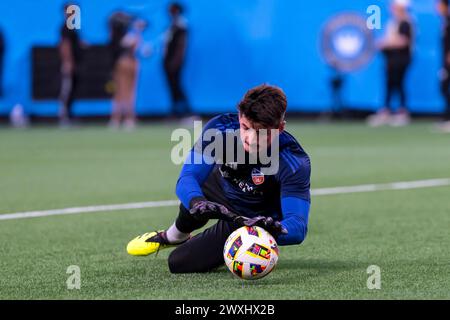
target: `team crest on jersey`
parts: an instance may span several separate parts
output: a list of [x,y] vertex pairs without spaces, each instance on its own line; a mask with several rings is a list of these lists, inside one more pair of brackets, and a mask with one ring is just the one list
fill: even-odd
[[255,185],[262,185],[260,184],[264,183],[265,178],[263,173],[259,170],[255,168],[252,170],[251,177],[252,175],[252,180]]

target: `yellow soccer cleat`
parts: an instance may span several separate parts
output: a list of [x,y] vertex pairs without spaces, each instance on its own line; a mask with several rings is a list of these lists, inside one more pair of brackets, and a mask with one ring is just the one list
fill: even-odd
[[127,247],[127,251],[130,255],[139,256],[146,256],[151,254],[156,253],[163,249],[174,246],[176,246],[169,243],[165,235],[165,231],[161,230],[162,231],[155,231],[146,233],[135,238],[128,243]]

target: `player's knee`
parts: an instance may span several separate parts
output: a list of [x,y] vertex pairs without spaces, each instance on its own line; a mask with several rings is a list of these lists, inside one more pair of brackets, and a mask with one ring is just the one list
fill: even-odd
[[168,259],[168,263],[169,271],[174,274],[185,273],[203,273],[208,272],[224,262],[217,264],[215,260],[213,264],[211,261],[205,261],[201,259],[197,259],[193,258],[191,254],[189,254],[189,250],[178,250],[178,247],[169,255]]
[[168,264],[170,272],[175,274],[178,273],[186,273],[201,272],[201,270],[197,270],[196,266],[195,261],[193,261],[189,258],[189,254],[187,254],[185,250],[179,250],[175,249],[169,256],[168,260]]
[[169,256],[168,260],[168,264],[170,272],[173,273],[185,273],[183,266],[186,263],[182,260],[184,260],[179,253],[175,252],[177,251],[175,249]]

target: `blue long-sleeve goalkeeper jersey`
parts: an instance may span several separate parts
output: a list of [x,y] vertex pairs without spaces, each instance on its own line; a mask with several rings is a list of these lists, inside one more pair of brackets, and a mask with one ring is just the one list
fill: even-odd
[[[211,136],[205,137],[206,130],[212,129],[216,131],[216,136],[224,137],[224,141],[228,141],[225,135],[236,132],[239,128],[238,114],[227,113],[217,116],[209,121],[203,129],[202,137],[193,147],[182,168],[176,187],[176,193],[183,205],[189,208],[192,199],[198,197],[205,197],[205,184],[212,177],[216,182],[216,193],[221,195],[224,201],[231,210],[243,216],[252,217],[260,215],[269,216],[280,221],[287,230],[288,234],[278,236],[277,241],[279,245],[299,244],[304,241],[307,233],[308,220],[310,207],[310,177],[311,169],[309,157],[294,137],[284,130],[279,136],[279,151],[277,155],[278,165],[278,170],[268,175],[263,174],[264,165],[257,163],[252,163],[227,162],[227,154],[221,154],[220,161],[217,161],[217,153],[209,156],[204,152],[214,140]],[[223,153],[230,149],[224,146]]]

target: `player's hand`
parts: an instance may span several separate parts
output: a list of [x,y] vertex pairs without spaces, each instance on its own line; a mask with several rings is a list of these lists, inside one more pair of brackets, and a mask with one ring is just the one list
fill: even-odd
[[244,225],[251,227],[256,226],[262,227],[264,229],[274,236],[277,236],[283,234],[287,234],[288,232],[286,228],[285,229],[281,223],[282,222],[277,221],[270,217],[260,216],[256,216],[258,217],[251,218],[244,221]]
[[209,219],[219,219],[228,217],[231,213],[226,207],[218,203],[206,200],[207,199],[200,199],[195,201],[191,205],[190,214],[196,218],[200,220]]

